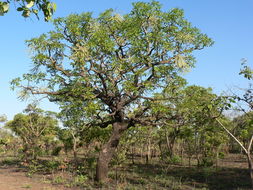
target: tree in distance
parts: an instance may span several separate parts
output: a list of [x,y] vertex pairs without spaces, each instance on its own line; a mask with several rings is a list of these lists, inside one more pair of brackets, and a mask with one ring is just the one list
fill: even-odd
[[27,161],[31,160],[36,160],[39,155],[41,151],[41,147],[43,147],[48,139],[54,139],[56,135],[55,135],[57,127],[58,127],[58,123],[55,117],[55,113],[51,112],[47,112],[42,110],[38,108],[33,104],[29,104],[24,111],[25,114],[21,113],[15,115],[13,119],[9,121],[5,124],[5,128],[10,129],[16,136],[20,138],[22,143],[24,155],[24,159]]
[[[252,132],[253,122],[252,118],[253,104],[253,90],[252,86],[253,86],[252,82],[253,78],[253,71],[251,67],[247,65],[247,60],[243,59],[242,62],[242,67],[240,71],[239,75],[243,75],[245,79],[249,80],[249,87],[242,90],[244,91],[243,95],[240,95],[233,93],[232,97],[228,97],[226,98],[227,102],[223,105],[226,106],[227,104],[230,109],[231,105],[236,103],[236,110],[237,110],[243,113],[244,114],[235,118],[234,119],[232,125],[235,125],[236,130],[230,131],[228,125],[217,118],[216,119],[220,125],[226,132],[231,138],[234,142],[238,144],[244,154],[246,155],[247,159],[250,178],[252,188],[253,190],[253,162],[251,154],[252,154],[253,135]],[[244,106],[241,106],[240,103],[244,103]]]
[[6,115],[0,115],[0,124],[2,122],[6,122],[7,120],[7,119]]

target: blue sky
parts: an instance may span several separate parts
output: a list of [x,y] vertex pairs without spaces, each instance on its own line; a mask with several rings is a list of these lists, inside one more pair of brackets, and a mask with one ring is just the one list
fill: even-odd
[[[241,57],[248,59],[249,65],[253,66],[253,0],[190,0],[160,0],[164,11],[177,7],[185,10],[185,17],[195,26],[214,40],[215,44],[211,47],[195,53],[197,60],[196,67],[183,76],[188,79],[189,84],[194,84],[213,88],[215,93],[219,93],[226,90],[231,87],[235,86],[246,87],[248,82],[238,75],[240,68]],[[52,29],[52,24],[43,22],[43,18],[39,21],[34,18],[23,19],[13,6],[9,13],[0,18],[0,63],[1,67],[0,72],[0,114],[6,114],[10,120],[14,114],[21,112],[29,102],[22,102],[17,99],[17,92],[11,91],[9,83],[11,79],[19,76],[28,71],[31,66],[31,62],[29,58],[29,53],[24,41],[37,36]],[[76,0],[72,1],[64,0],[54,0],[57,4],[57,11],[53,18],[65,16],[71,13],[78,13],[92,11],[96,15],[108,8],[114,8],[121,14],[128,13],[131,9],[131,3],[136,1],[130,0]],[[58,107],[45,101],[40,105],[43,109],[56,111]]]

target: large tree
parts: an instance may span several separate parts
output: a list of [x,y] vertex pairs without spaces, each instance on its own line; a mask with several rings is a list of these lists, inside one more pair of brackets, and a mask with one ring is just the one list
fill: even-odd
[[87,118],[87,125],[94,125],[105,128],[111,125],[113,129],[110,138],[103,146],[98,158],[96,179],[103,182],[107,177],[109,163],[113,156],[123,132],[129,128],[140,123],[144,124],[148,121],[156,122],[156,115],[149,117],[150,102],[156,100],[156,94],[165,88],[176,75],[185,68],[193,66],[195,60],[192,54],[193,51],[212,45],[212,40],[189,23],[184,17],[183,9],[175,9],[165,12],[161,11],[161,5],[155,1],[148,3],[141,2],[133,3],[133,8],[129,14],[120,15],[110,8],[95,18],[89,13],[84,13],[79,15],[73,14],[65,18],[59,18],[54,21],[55,30],[27,41],[32,53],[33,68],[30,73],[24,74],[22,78],[13,79],[12,84],[23,89],[23,96],[34,94],[46,95],[49,100],[60,104],[68,102],[81,102],[85,107],[84,111]]

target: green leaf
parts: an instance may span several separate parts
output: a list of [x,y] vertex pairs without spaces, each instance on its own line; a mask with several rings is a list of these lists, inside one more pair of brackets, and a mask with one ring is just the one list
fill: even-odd
[[31,12],[32,11],[26,10],[24,10],[22,14],[23,17],[29,17]]
[[0,16],[2,16],[6,13],[8,12],[9,8],[9,4],[5,2],[0,2]]
[[22,11],[25,10],[21,7],[18,7],[17,10],[18,11]]
[[53,11],[51,12],[55,12],[57,7],[56,3],[51,3],[51,6]]
[[3,10],[5,13],[8,12],[9,8],[9,4],[7,3],[3,3]]
[[182,57],[179,53],[175,58],[175,61],[178,67],[180,68],[184,68],[188,65],[187,64],[184,60],[183,55]]
[[208,106],[207,104],[207,107],[210,111],[212,109],[213,105],[209,104]]
[[36,16],[38,14],[38,10],[36,9],[32,9],[32,11]]
[[35,2],[34,1],[30,1],[26,6],[28,8],[30,8],[34,6]]

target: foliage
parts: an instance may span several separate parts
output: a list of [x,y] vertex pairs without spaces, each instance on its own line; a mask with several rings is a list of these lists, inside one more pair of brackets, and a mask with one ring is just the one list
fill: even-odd
[[30,17],[31,14],[33,14],[38,18],[39,11],[41,11],[43,13],[45,21],[49,21],[51,18],[56,9],[56,4],[52,2],[49,0],[3,0],[5,1],[0,1],[0,16],[2,16],[6,14],[9,10],[10,8],[10,4],[13,3],[17,7],[17,11],[22,12],[22,16],[25,17]]
[[[133,4],[133,10],[128,14],[121,16],[110,9],[100,14],[99,18],[93,18],[91,13],[84,13],[80,15],[71,15],[65,18],[59,18],[54,21],[55,30],[36,38],[26,41],[33,52],[32,58],[34,67],[31,73],[23,75],[23,79],[19,78],[12,81],[12,85],[22,88],[26,93],[39,94],[47,94],[50,100],[60,103],[73,102],[73,101],[84,102],[85,108],[85,114],[88,121],[99,120],[103,128],[117,119],[126,120],[130,117],[133,123],[139,114],[134,108],[141,110],[146,111],[141,104],[142,100],[147,99],[146,95],[153,96],[157,88],[164,88],[181,68],[176,61],[177,56],[183,56],[188,66],[192,66],[194,63],[192,52],[203,48],[212,44],[211,39],[206,36],[184,19],[182,10],[178,9],[173,9],[168,12],[162,12],[160,4],[154,1],[150,3],[137,2]],[[21,81],[29,81],[29,86],[22,85]]]
[[[208,186],[215,173],[214,168],[210,168],[219,157],[224,157],[221,147],[226,145],[227,139],[221,128],[217,127],[221,122],[229,127],[223,127],[227,133],[231,129],[239,142],[243,142],[243,147],[249,155],[250,162],[250,148],[252,141],[253,124],[252,119],[252,85],[246,89],[243,96],[224,97],[213,94],[212,89],[193,85],[189,86],[186,81],[181,77],[181,73],[194,66],[195,60],[193,55],[194,51],[212,45],[212,40],[195,28],[184,18],[183,11],[179,9],[173,9],[167,12],[162,12],[160,2],[153,1],[149,3],[139,2],[134,3],[131,12],[124,15],[120,15],[111,9],[104,11],[95,19],[91,13],[73,14],[65,18],[58,18],[53,21],[54,30],[26,42],[32,53],[33,67],[30,72],[12,81],[12,85],[21,89],[21,98],[25,98],[31,95],[45,95],[51,101],[60,104],[61,111],[56,118],[56,114],[43,111],[32,105],[28,106],[24,113],[18,114],[4,126],[14,132],[15,136],[4,130],[0,130],[0,148],[5,151],[10,144],[17,144],[16,140],[20,137],[26,158],[30,157],[34,160],[28,164],[29,176],[39,171],[54,173],[58,171],[67,169],[75,174],[70,185],[84,187],[93,179],[97,157],[108,152],[113,155],[113,148],[119,150],[112,160],[110,155],[101,159],[108,161],[115,171],[110,172],[110,176],[115,179],[117,188],[134,189],[155,189],[159,188],[186,189],[183,183],[186,178],[199,184],[200,180],[205,180],[204,188]],[[25,18],[32,13],[38,16],[38,11],[42,11],[47,21],[55,10],[55,5],[47,1],[30,1],[13,0],[19,3],[18,11],[22,11]],[[243,101],[248,104],[251,112],[243,110],[244,114],[237,117],[231,121],[223,115],[223,111],[230,108],[237,101]],[[69,155],[64,155],[65,161],[51,160],[42,161],[35,158],[45,149],[52,150],[51,154],[59,159],[62,148],[67,152],[73,150],[75,161],[73,165],[67,159]],[[191,166],[186,169],[181,166],[173,170],[168,164],[183,164],[186,160],[185,155],[190,159],[197,161],[196,165],[205,167],[196,169]],[[252,81],[252,70],[244,61],[240,74]],[[8,5],[11,1],[0,2],[0,13],[5,14],[8,10]],[[63,176],[57,176],[52,181],[58,184],[66,182]],[[57,124],[57,119],[61,120],[63,127],[59,128]],[[0,122],[5,122],[6,118],[0,116]],[[129,159],[132,159],[132,168],[129,167]],[[167,162],[160,162],[159,156]],[[144,156],[147,164],[142,164]],[[248,144],[249,148],[245,149]]]
[[2,153],[2,152],[6,154],[8,150],[11,151],[9,150],[14,150],[14,152],[16,148],[19,142],[18,142],[17,138],[13,135],[12,136],[11,132],[5,129],[1,128],[0,131],[0,153]]
[[49,100],[58,103],[61,107],[67,105],[82,105],[82,113],[85,117],[85,127],[98,126],[102,128],[112,127],[111,135],[100,151],[98,165],[102,171],[96,174],[98,179],[101,173],[104,179],[107,175],[109,163],[120,140],[121,135],[129,128],[140,124],[144,126],[154,125],[160,116],[159,112],[151,113],[152,103],[159,99],[157,93],[161,92],[186,68],[191,68],[195,62],[193,52],[212,45],[213,41],[184,18],[183,10],[177,8],[166,12],[162,11],[160,3],[152,0],[150,3],[140,2],[133,3],[133,7],[130,13],[124,15],[120,15],[111,9],[104,11],[95,19],[91,13],[73,14],[65,18],[58,18],[53,21],[54,30],[40,36],[27,41],[28,46],[31,50],[33,67],[30,73],[24,74],[22,78],[16,78],[12,82],[13,87],[21,88],[23,98],[32,94],[46,95]]
[[33,105],[28,105],[26,109],[23,111],[27,114],[24,114],[20,113],[14,116],[14,119],[6,123],[5,127],[9,129],[15,133],[22,141],[23,146],[23,150],[25,154],[26,157],[32,157],[32,159],[35,159],[41,152],[43,146],[47,146],[46,145],[47,142],[54,139],[55,135],[55,131],[57,127],[57,121],[52,113],[53,112],[45,112],[42,110]]
[[74,186],[82,186],[80,187],[84,186],[88,178],[86,177],[88,176],[82,175],[78,175],[74,177],[73,182],[72,182]]
[[0,115],[0,123],[3,122],[7,121],[7,117],[4,115]]
[[80,104],[77,105],[73,103],[74,104],[68,105],[62,105],[62,109],[60,113],[59,112],[58,117],[61,121],[64,127],[58,130],[58,135],[60,141],[64,143],[65,152],[76,149],[84,145],[88,145],[94,143],[92,142],[103,143],[109,138],[110,131],[111,133],[111,128],[109,127],[106,129],[102,129],[98,126],[86,126],[87,116],[85,115],[85,111],[86,107],[84,105]]
[[233,122],[234,129],[231,130],[233,130],[233,134],[238,137],[239,140],[245,145],[249,142],[253,133],[253,112],[248,112],[233,119],[232,124]]
[[[221,129],[216,127],[218,123],[213,119],[213,115],[217,116],[221,115],[223,105],[221,100],[213,93],[211,88],[205,88],[198,86],[187,86],[184,80],[180,80],[178,79],[176,84],[169,86],[164,92],[162,97],[166,100],[162,100],[154,107],[154,111],[164,110],[161,114],[162,116],[159,122],[160,128],[160,148],[164,143],[167,151],[162,154],[163,159],[168,155],[170,161],[174,156],[174,146],[177,142],[183,145],[181,152],[184,148],[190,159],[194,154],[198,159],[200,165],[204,165],[206,164],[211,165],[213,164],[220,146],[225,142],[224,134]],[[172,98],[165,99],[168,97],[174,97]]]
[[243,77],[249,80],[252,80],[253,78],[253,72],[252,68],[250,68],[247,64],[247,60],[245,59],[243,59],[241,64],[243,67],[240,71],[240,73],[238,74],[245,76]]
[[[252,80],[253,72],[251,67],[247,65],[247,60],[243,58],[241,65],[242,65],[242,69],[240,71],[239,75],[243,75],[245,79],[249,79],[249,86],[246,88],[239,88],[242,93],[238,94],[232,92],[232,96],[227,100],[235,107],[233,107],[239,114],[238,116],[233,118],[233,119],[229,125],[233,127],[229,127],[231,132],[235,138],[233,138],[231,144],[232,150],[230,151],[239,151],[234,148],[238,148],[239,147],[234,147],[234,143],[235,144],[239,145],[240,148],[249,146],[248,148],[250,151],[251,147],[251,143],[253,139],[252,132],[253,122],[252,118],[253,104],[253,97]],[[237,142],[236,142],[235,137],[237,140]]]

